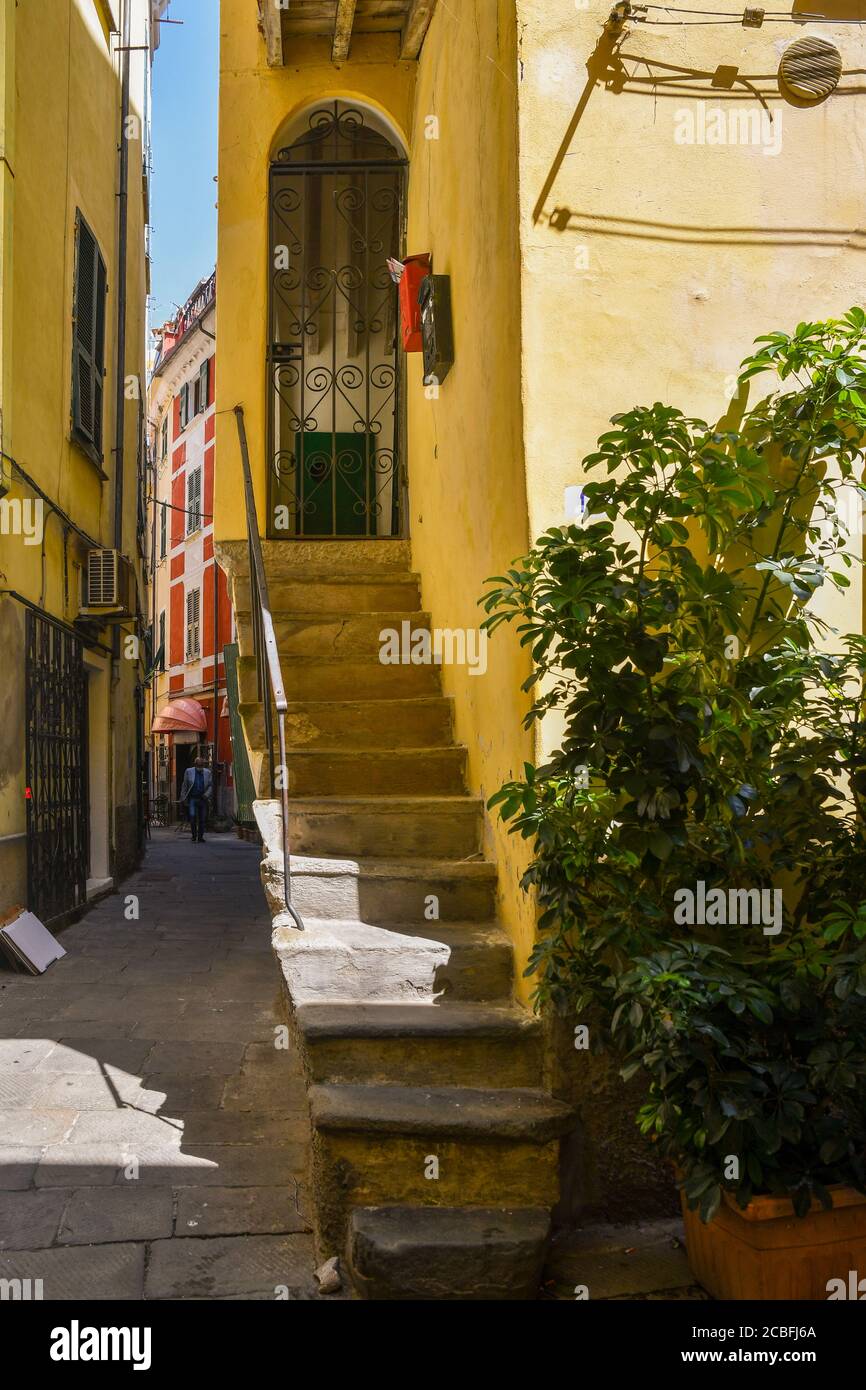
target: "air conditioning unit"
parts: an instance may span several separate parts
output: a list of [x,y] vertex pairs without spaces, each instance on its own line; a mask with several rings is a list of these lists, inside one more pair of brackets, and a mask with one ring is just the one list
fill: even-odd
[[86,569],[83,575],[83,589],[80,616],[84,618],[96,618],[106,621],[134,616],[135,608],[135,578],[129,562],[115,549],[95,549],[88,552]]

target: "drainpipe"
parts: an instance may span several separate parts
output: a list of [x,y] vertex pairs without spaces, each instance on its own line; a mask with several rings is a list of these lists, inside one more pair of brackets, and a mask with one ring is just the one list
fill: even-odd
[[[155,455],[151,464],[150,460],[145,464],[150,476],[152,503],[151,553],[150,560],[152,593],[151,598],[151,631],[153,635],[153,654],[155,653],[159,635],[157,624],[157,555],[158,467]],[[152,810],[153,802],[157,794],[158,778],[156,759],[156,741],[152,726],[155,713],[158,677],[158,672],[154,669],[151,679],[151,694],[150,703],[151,725],[150,739],[151,759],[149,792]]]
[[121,104],[119,154],[117,300],[115,436],[114,548],[122,552],[123,540],[123,502],[125,391],[126,306],[127,290],[128,202],[128,150],[127,127],[130,103],[130,0],[123,0]]
[[[128,150],[127,129],[130,101],[130,0],[121,0],[121,102],[119,132],[117,270],[115,377],[114,512],[114,549],[123,553],[123,492],[125,417],[125,372],[128,228]],[[116,770],[120,764],[113,745],[121,722],[116,705],[122,694],[120,675],[120,625],[114,624],[112,634],[112,672],[110,706],[110,739],[112,744],[110,783],[112,807],[110,817],[112,856],[111,871],[116,875],[118,843],[116,818],[117,814],[118,786],[115,780]],[[136,769],[136,778],[140,779],[140,769]]]
[[12,341],[12,253],[14,191],[14,154],[16,99],[15,66],[15,36],[16,17],[14,0],[0,0],[0,498],[8,491],[12,480],[6,468],[7,458],[13,453],[11,395]]
[[[219,602],[218,580],[219,570],[214,552],[212,556],[213,580],[213,647],[214,663],[213,696],[214,751],[212,777],[213,781],[213,799],[214,815],[219,816],[218,794],[219,790],[219,775],[218,771],[219,755],[218,739],[219,729],[219,714],[218,710],[219,682],[218,664]],[[213,537],[213,518],[211,524]]]

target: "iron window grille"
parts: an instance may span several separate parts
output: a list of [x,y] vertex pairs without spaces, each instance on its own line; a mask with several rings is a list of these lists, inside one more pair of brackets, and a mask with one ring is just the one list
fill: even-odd
[[89,855],[88,759],[88,685],[81,640],[63,624],[29,609],[26,616],[25,684],[25,764],[27,844],[27,904],[48,925],[85,905]]

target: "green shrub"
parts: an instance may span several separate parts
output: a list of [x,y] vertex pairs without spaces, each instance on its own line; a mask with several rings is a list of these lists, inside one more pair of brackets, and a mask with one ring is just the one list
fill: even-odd
[[[758,1193],[788,1193],[800,1215],[835,1182],[866,1188],[866,703],[866,639],[859,633],[839,634],[817,616],[813,597],[823,588],[850,586],[850,523],[860,527],[866,411],[866,313],[854,308],[842,318],[760,338],[739,379],[775,372],[777,386],[733,427],[715,427],[660,404],[618,415],[584,466],[605,476],[584,486],[585,522],[548,531],[484,596],[487,629],[515,621],[533,659],[531,723],[556,710],[565,729],[557,752],[490,798],[514,832],[534,841],[534,856],[522,885],[538,893],[541,931],[527,971],[537,976],[535,998],[588,1025],[593,1048],[615,1048],[624,1079],[642,1070],[649,1092],[637,1122],[679,1168],[689,1204],[709,1221],[727,1189],[742,1206]],[[700,886],[715,906],[702,923],[685,921],[685,889],[699,896]],[[780,913],[755,920],[755,889]]]

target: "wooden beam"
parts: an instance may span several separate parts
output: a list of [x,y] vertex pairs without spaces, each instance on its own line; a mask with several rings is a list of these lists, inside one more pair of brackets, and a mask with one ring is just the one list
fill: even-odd
[[332,61],[336,63],[344,61],[348,58],[357,0],[338,0],[334,24],[334,32],[332,52]]
[[436,0],[412,0],[402,29],[400,58],[406,60],[417,59],[436,8]]
[[260,27],[266,44],[267,62],[269,67],[281,67],[283,63],[283,52],[281,18],[281,11],[277,5],[276,0],[259,0],[260,18]]

